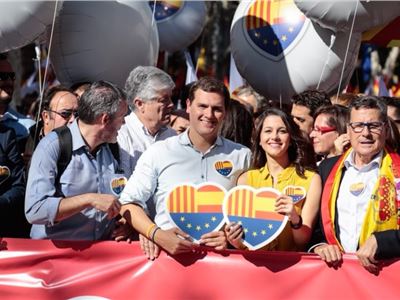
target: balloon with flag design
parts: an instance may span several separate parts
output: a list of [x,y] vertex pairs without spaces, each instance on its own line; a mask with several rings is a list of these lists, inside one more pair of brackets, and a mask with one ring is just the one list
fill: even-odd
[[160,50],[171,52],[179,51],[184,49],[194,42],[200,35],[205,24],[206,16],[206,9],[204,1],[186,1],[166,0],[164,1],[149,1],[149,4],[154,13],[154,17],[156,21],[159,35],[160,46]]
[[346,86],[355,67],[361,39],[361,33],[353,33],[347,52],[347,45],[349,38],[349,32],[335,33],[312,22],[298,9],[293,0],[254,0],[252,1],[242,1],[237,8],[231,27],[231,49],[238,71],[257,92],[270,99],[289,103],[292,96],[309,89],[318,89],[330,92],[337,91],[340,82],[342,87]]
[[276,198],[280,195],[279,191],[272,188],[265,188],[257,189],[247,186],[237,186],[229,191],[225,197],[223,205],[223,212],[226,223],[234,222],[241,225],[244,231],[243,242],[250,250],[256,250],[272,242],[282,231],[286,225],[288,218],[284,215],[275,212],[275,204]]
[[168,194],[166,200],[166,210],[172,224],[179,228],[191,236],[195,241],[199,241],[203,234],[221,229],[224,223],[222,211],[222,204],[226,192],[223,187],[214,183],[204,183],[199,185],[185,184],[179,185],[173,188]]

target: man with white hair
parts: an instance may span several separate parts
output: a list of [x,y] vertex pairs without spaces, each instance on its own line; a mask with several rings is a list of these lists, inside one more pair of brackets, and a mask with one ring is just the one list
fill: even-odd
[[171,100],[171,96],[175,85],[170,76],[163,71],[155,67],[149,66],[137,66],[130,74],[126,81],[125,88],[129,105],[132,111],[129,115],[125,117],[125,123],[121,128],[118,135],[118,143],[120,147],[120,157],[122,170],[124,170],[125,175],[129,178],[135,168],[137,162],[142,153],[152,144],[157,141],[164,140],[169,137],[176,135],[175,131],[167,126],[170,121],[173,104]]

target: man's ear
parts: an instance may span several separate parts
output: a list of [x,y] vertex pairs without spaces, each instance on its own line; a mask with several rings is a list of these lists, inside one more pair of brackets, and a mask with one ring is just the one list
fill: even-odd
[[190,106],[191,104],[189,99],[186,99],[186,111],[189,115],[190,111]]
[[104,113],[100,116],[101,125],[107,125],[110,121],[111,119],[109,115],[110,114]]
[[43,121],[43,123],[47,123],[46,124],[49,122],[50,118],[50,112],[46,111],[48,110],[43,110],[41,113],[41,117]]
[[144,101],[139,98],[135,98],[133,101],[133,105],[134,105],[136,110],[138,110],[138,111],[143,113],[144,107]]

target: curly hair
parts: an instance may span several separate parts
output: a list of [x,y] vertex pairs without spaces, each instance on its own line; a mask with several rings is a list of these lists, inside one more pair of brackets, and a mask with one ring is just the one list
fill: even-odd
[[296,173],[300,176],[304,178],[304,174],[305,170],[315,171],[317,170],[314,151],[312,146],[307,136],[303,134],[297,124],[284,112],[275,108],[268,108],[259,118],[253,139],[253,156],[251,165],[253,169],[258,169],[264,166],[267,162],[267,156],[260,144],[260,137],[263,127],[265,119],[270,116],[279,116],[285,125],[290,137],[290,144],[288,150],[289,161],[295,165]]

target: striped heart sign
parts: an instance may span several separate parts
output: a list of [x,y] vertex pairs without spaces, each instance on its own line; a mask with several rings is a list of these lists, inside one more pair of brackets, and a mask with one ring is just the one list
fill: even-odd
[[248,186],[237,186],[229,191],[225,197],[223,205],[223,211],[225,222],[228,223],[234,222],[242,225],[244,232],[243,243],[251,250],[256,250],[268,244],[276,238],[283,230],[288,220],[287,216],[275,212],[275,200],[280,195],[280,191],[270,188],[255,189]]
[[166,210],[172,224],[179,228],[191,236],[195,241],[199,241],[202,235],[214,231],[218,231],[224,225],[224,221],[222,211],[222,204],[226,192],[223,187],[214,183],[203,183],[199,185],[185,184],[174,187],[168,194],[166,204],[167,205]]

